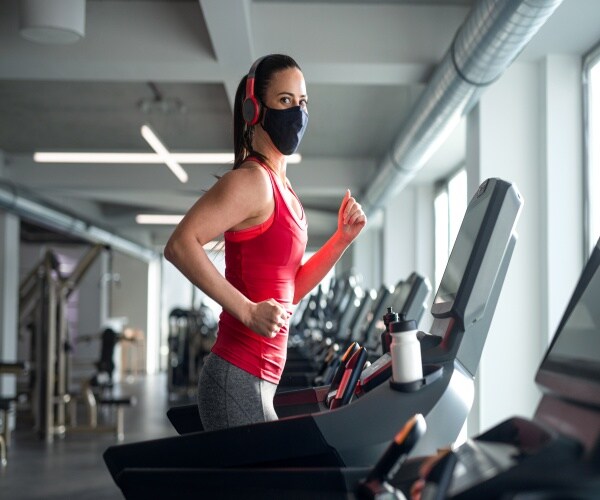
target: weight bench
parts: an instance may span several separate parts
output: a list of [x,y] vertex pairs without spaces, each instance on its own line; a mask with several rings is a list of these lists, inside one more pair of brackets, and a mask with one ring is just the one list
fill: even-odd
[[[100,433],[109,432],[114,432],[118,441],[123,441],[124,437],[124,409],[128,406],[135,406],[137,403],[136,397],[132,396],[113,397],[111,396],[97,396],[92,389],[91,380],[87,380],[82,383],[81,400],[83,400],[87,410],[88,421],[87,425],[78,426],[76,412],[76,399],[71,399],[70,414],[70,421],[71,425],[69,432],[73,431],[78,432],[96,432]],[[102,426],[98,425],[98,406],[106,406],[116,408],[116,424],[113,426]]]
[[[0,429],[0,467],[7,466],[7,449],[10,445],[10,433],[9,418],[10,414],[15,408],[16,397],[0,397],[0,419],[2,422],[2,426]],[[19,375],[27,371],[28,367],[25,362],[0,362],[0,375]]]

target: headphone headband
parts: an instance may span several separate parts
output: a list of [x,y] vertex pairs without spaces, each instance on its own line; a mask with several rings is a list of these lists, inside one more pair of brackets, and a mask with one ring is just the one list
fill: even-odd
[[255,75],[257,69],[259,65],[267,56],[264,56],[259,58],[254,62],[249,71],[247,77],[245,98],[242,104],[242,114],[245,121],[250,126],[254,125],[259,121],[260,111],[259,103],[254,93]]
[[250,78],[254,79],[256,71],[259,65],[267,56],[263,56],[259,58],[258,58],[252,65],[248,73],[248,78]]

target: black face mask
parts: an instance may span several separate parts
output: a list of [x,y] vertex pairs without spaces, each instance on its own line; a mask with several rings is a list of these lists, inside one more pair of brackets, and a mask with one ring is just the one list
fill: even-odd
[[263,106],[264,110],[264,115],[261,126],[268,134],[276,148],[284,155],[290,155],[294,153],[299,145],[306,129],[308,121],[308,115],[307,111],[299,106],[286,109],[274,109]]

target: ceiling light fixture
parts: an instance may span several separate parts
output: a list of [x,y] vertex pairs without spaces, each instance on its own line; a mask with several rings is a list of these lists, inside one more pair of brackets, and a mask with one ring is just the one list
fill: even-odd
[[85,36],[85,18],[86,0],[21,0],[19,2],[20,34],[26,39],[34,42],[46,44],[65,44],[77,42]]
[[188,174],[177,161],[175,161],[170,153],[162,143],[158,137],[150,127],[146,124],[141,127],[141,135],[161,158],[164,162],[171,170],[176,177],[183,183],[188,182]]
[[152,98],[144,98],[137,102],[138,109],[144,113],[150,114],[157,113],[162,115],[175,114],[184,114],[187,112],[187,108],[181,99],[177,98],[165,97],[156,84],[152,82],[148,82],[147,85],[152,93]]
[[[114,153],[92,152],[81,152],[77,153],[69,152],[36,152],[33,156],[34,161],[38,163],[70,163],[93,164],[155,164],[164,163],[161,157],[155,153]],[[171,157],[179,164],[232,164],[235,156],[231,153],[170,153]],[[292,155],[288,156],[287,164],[298,164],[302,159],[301,155],[297,153]]]
[[184,215],[176,215],[154,214],[138,214],[135,219],[138,224],[144,224],[167,225],[176,225],[180,222]]

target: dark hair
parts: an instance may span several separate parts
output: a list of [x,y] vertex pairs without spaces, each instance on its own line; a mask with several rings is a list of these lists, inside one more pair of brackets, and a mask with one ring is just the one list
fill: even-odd
[[[247,126],[243,118],[242,111],[242,104],[246,97],[246,86],[247,74],[241,80],[238,86],[235,97],[234,108],[233,132],[234,138],[234,162],[233,169],[238,168],[245,160],[249,155],[256,156],[265,162],[265,157],[252,149],[252,142],[254,126]],[[260,104],[264,103],[267,89],[272,78],[276,72],[291,68],[301,69],[294,59],[286,55],[278,54],[272,54],[265,57],[259,64],[255,72],[255,80],[254,93]]]

